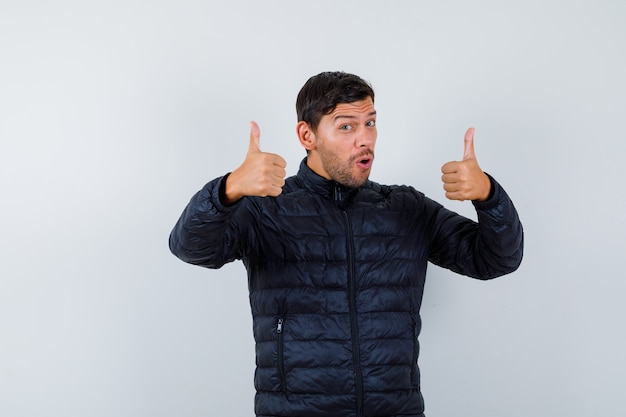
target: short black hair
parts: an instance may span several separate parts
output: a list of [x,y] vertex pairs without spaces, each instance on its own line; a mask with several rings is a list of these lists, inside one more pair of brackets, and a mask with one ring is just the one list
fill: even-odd
[[298,121],[304,121],[310,125],[313,130],[316,130],[320,121],[323,116],[332,112],[338,104],[347,103],[363,100],[369,97],[374,101],[374,92],[372,86],[367,82],[358,76],[340,71],[333,72],[323,72],[310,78],[303,86],[298,94],[296,102],[296,109]]

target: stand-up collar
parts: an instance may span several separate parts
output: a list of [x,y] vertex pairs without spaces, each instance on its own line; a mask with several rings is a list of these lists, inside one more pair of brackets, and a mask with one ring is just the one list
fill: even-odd
[[300,183],[302,187],[312,192],[317,194],[326,199],[334,201],[340,208],[345,208],[350,201],[358,191],[360,189],[341,185],[333,180],[329,180],[315,173],[307,164],[307,158],[305,157],[300,164],[300,168],[297,174],[297,179]]

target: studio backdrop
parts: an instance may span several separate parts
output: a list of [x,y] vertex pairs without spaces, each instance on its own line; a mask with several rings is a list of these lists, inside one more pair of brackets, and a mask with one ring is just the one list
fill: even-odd
[[332,69],[356,73],[370,82],[376,91],[378,138],[372,179],[383,184],[409,184],[453,210],[472,218],[476,215],[470,203],[446,201],[440,179],[441,164],[463,157],[463,135],[468,126],[476,127],[475,150],[481,167],[500,181],[515,202],[525,228],[526,250],[520,270],[491,282],[480,282],[430,266],[423,303],[420,367],[428,417],[621,416],[626,408],[624,355],[626,200],[623,190],[626,107],[626,3],[620,0],[526,1],[284,1],[138,0],[86,1],[0,0],[0,416],[14,417],[252,416],[254,352],[245,268],[237,261],[217,271],[186,265],[168,252],[168,234],[191,196],[207,182],[236,168],[246,155],[250,119],[260,124],[262,150],[283,155],[293,176],[305,154],[296,137],[295,95],[311,75]]

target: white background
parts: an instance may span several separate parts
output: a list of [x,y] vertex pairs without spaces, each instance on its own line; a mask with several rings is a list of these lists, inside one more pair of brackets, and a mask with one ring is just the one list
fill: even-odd
[[77,416],[252,416],[254,352],[244,267],[236,262],[216,272],[184,264],[168,252],[167,235],[192,194],[209,180],[236,168],[246,155],[250,119],[260,123],[262,149],[284,156],[293,175],[304,153],[295,136],[295,96],[308,77],[328,69],[358,73],[375,87],[379,135],[373,181],[412,185],[465,216],[474,216],[471,204],[445,201],[440,182],[440,165],[463,155],[463,135],[467,127],[476,126],[476,152],[481,166],[503,184],[519,209],[526,233],[525,259],[518,272],[486,284],[431,267],[424,298],[421,366],[428,417],[623,416],[626,405],[625,316],[626,197],[622,186],[626,112],[626,4],[623,0],[525,1],[220,1],[166,0],[56,1],[0,0],[0,415],[10,417]]

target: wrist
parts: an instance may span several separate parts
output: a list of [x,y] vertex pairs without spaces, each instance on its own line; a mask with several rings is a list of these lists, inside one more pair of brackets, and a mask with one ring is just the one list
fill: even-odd
[[482,179],[483,186],[480,188],[483,190],[480,196],[476,200],[476,201],[483,202],[488,201],[493,195],[493,189],[494,191],[493,185],[489,176],[483,172],[483,181]]
[[235,190],[237,189],[233,185],[233,176],[234,172],[230,172],[224,176],[220,185],[219,194],[219,198],[223,205],[228,206],[234,204],[244,196],[240,196]]

